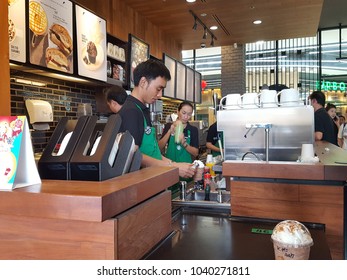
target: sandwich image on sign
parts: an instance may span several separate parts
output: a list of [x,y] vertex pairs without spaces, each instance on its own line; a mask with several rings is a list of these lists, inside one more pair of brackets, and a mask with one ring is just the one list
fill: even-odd
[[64,53],[59,50],[60,49],[52,48],[47,48],[46,51],[46,63],[47,67],[53,69],[61,71],[68,72],[69,68],[68,60]]
[[62,26],[58,24],[54,24],[50,27],[49,31],[50,35],[50,39],[64,54],[64,55],[68,56],[71,54],[73,49],[71,36],[70,35],[66,29]]

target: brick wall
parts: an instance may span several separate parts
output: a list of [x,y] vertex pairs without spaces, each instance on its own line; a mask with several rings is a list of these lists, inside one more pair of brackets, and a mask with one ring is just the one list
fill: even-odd
[[237,45],[237,47],[231,46],[227,46],[221,47],[221,58],[222,64],[221,77],[221,81],[222,85],[221,87],[223,96],[233,93],[239,93],[241,94],[246,92],[245,75],[246,75],[245,56],[245,45]]
[[[11,70],[11,81],[10,85],[11,89],[11,115],[27,115],[25,104],[25,99],[36,99],[48,101],[52,106],[54,119],[48,131],[31,131],[31,134],[34,152],[41,152],[47,144],[60,118],[64,116],[71,118],[76,118],[77,107],[79,103],[90,103],[93,109],[93,113],[95,113],[96,104],[95,101],[95,95],[97,91],[102,90],[98,87],[79,83],[61,80],[20,71],[15,70]],[[16,81],[16,79],[24,79],[45,84],[44,86],[27,85]]]

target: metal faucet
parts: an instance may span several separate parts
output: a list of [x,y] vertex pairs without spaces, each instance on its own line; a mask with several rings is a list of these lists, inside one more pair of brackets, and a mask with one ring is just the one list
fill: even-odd
[[[270,161],[269,160],[269,135],[270,129],[272,126],[272,124],[268,123],[258,123],[254,124],[246,124],[245,126],[248,130],[244,136],[246,138],[251,129],[255,128],[251,135],[253,136],[258,128],[264,128],[265,130],[265,142],[266,158],[266,162]],[[241,158],[243,159],[244,157],[248,152]],[[253,154],[255,155],[254,152]]]

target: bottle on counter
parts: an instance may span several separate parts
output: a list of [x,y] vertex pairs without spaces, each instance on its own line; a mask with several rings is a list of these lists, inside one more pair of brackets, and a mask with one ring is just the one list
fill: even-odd
[[211,185],[207,184],[205,190],[205,201],[210,201],[210,193],[211,189],[210,191],[210,186]]
[[207,173],[205,173],[204,176],[204,188],[205,190],[208,184],[209,187],[210,189],[211,179],[212,179],[211,174]]
[[215,164],[213,160],[213,158],[212,154],[208,154],[210,155],[207,155],[206,164],[205,164],[208,168],[209,166],[209,173],[212,174],[210,175],[214,177],[215,175],[215,170],[214,172],[213,167]]

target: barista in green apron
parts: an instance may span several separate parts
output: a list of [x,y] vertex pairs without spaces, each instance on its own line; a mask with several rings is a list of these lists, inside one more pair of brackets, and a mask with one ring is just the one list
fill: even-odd
[[218,139],[219,140],[221,141],[222,147],[222,149],[224,145],[223,136],[223,132],[221,131],[217,131],[217,122],[216,122],[209,127],[206,139],[206,147],[211,150],[211,155],[212,153],[213,157],[220,155],[221,155],[221,150],[220,152],[221,146],[220,148]]
[[[174,135],[170,135],[170,136],[165,156],[175,162],[192,162],[192,158],[189,152],[187,152],[184,146],[180,143],[175,143],[175,137]],[[190,145],[191,142],[190,131],[191,130],[187,130],[188,138],[187,136],[186,141],[187,145]]]
[[[140,150],[142,153],[154,158],[161,160],[162,156],[156,139],[156,131],[154,127],[147,126],[147,122],[144,115],[143,114],[144,122],[144,132],[141,145]],[[142,109],[136,104],[136,107],[143,113]]]

